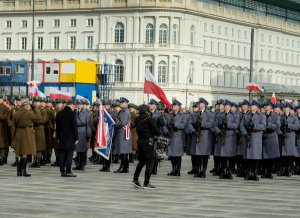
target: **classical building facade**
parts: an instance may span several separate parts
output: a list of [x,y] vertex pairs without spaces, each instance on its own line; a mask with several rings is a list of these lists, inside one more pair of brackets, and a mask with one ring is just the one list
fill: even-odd
[[[115,97],[126,96],[135,103],[140,103],[147,100],[147,96],[143,94],[144,74],[146,70],[152,72],[165,91],[169,99],[175,97],[184,103],[194,100],[201,96],[206,98],[212,103],[220,98],[227,98],[238,102],[249,95],[244,86],[249,81],[250,59],[251,29],[254,28],[254,63],[253,81],[273,84],[300,87],[300,13],[281,6],[275,6],[260,2],[244,0],[235,1],[211,0],[76,0],[37,0],[35,6],[35,57],[42,60],[61,59],[87,59],[114,64],[114,91]],[[0,1],[0,58],[14,60],[31,59],[32,27],[32,7],[31,0]],[[282,97],[297,97],[293,94],[282,94]],[[241,8],[239,2],[245,4]]]

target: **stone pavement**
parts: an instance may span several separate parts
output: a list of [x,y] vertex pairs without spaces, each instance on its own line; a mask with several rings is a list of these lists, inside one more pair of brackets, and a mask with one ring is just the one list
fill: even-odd
[[[182,174],[181,178],[165,176],[171,167],[169,161],[163,162],[158,175],[152,178],[152,184],[159,188],[155,190],[146,190],[134,188],[130,185],[136,164],[131,164],[130,174],[98,173],[99,165],[93,165],[89,163],[84,172],[76,172],[78,178],[60,178],[59,168],[47,166],[39,169],[28,169],[32,176],[31,178],[16,178],[16,169],[7,165],[0,167],[0,218],[13,217],[41,217],[45,218],[50,217],[62,218],[67,217],[75,218],[106,217],[153,217],[246,217],[300,217],[300,176],[294,176],[290,178],[277,177],[273,180],[245,181],[241,178],[235,178],[231,181],[226,180],[221,181],[216,177],[208,175],[206,179],[196,179],[186,173],[190,167],[189,157],[184,157]],[[14,158],[11,154],[9,161],[11,163]],[[117,169],[118,165],[114,165],[112,169]],[[212,159],[210,159],[210,169],[212,163]],[[143,180],[143,175],[139,180]]]

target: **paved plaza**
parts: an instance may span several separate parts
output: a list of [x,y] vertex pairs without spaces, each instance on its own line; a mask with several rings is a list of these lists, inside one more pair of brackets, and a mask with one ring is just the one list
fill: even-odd
[[[62,178],[57,167],[46,166],[39,169],[28,169],[32,176],[31,178],[16,178],[16,169],[6,165],[0,168],[0,218],[15,217],[53,217],[60,218],[69,217],[74,218],[107,217],[173,217],[296,217],[300,217],[300,176],[294,176],[290,178],[277,177],[273,180],[245,181],[241,178],[235,178],[231,181],[227,180],[222,181],[215,177],[208,175],[206,179],[196,179],[186,173],[190,167],[189,157],[183,157],[182,177],[171,177],[165,176],[171,167],[169,161],[163,162],[158,174],[152,178],[152,184],[159,188],[155,190],[146,190],[134,188],[130,186],[136,164],[131,164],[130,174],[99,173],[99,165],[93,165],[89,163],[84,172],[75,172],[78,178]],[[13,162],[12,153],[8,161]],[[119,168],[115,164],[113,170]],[[210,158],[210,169],[212,162]],[[139,179],[143,181],[143,176]]]

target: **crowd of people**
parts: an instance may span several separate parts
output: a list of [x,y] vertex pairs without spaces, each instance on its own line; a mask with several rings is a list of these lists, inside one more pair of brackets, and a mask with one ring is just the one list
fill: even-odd
[[[190,156],[192,168],[188,173],[198,178],[205,178],[207,173],[208,159],[213,155],[214,167],[210,172],[221,179],[233,179],[234,174],[247,180],[259,180],[258,174],[263,178],[272,179],[274,174],[278,176],[291,176],[295,174],[300,175],[300,107],[295,107],[292,103],[278,104],[268,100],[262,104],[254,100],[250,103],[246,100],[237,104],[228,100],[219,99],[214,107],[210,107],[204,97],[193,103],[192,108],[182,108],[182,103],[173,98],[172,108],[165,108],[164,104],[152,99],[145,105],[136,106],[123,96],[117,100],[104,100],[100,102],[115,122],[114,126],[115,130],[110,160],[103,159],[93,150],[99,114],[100,101],[94,102],[91,107],[86,99],[78,99],[74,102],[59,99],[55,101],[45,98],[35,97],[31,99],[15,96],[13,101],[10,105],[4,96],[0,96],[0,165],[6,164],[10,146],[15,152],[15,162],[11,165],[17,167],[17,176],[31,176],[27,172],[27,162],[31,163],[30,167],[39,168],[48,164],[52,166],[60,166],[61,176],[75,177],[72,170],[84,170],[88,160],[95,164],[102,164],[101,172],[110,172],[111,162],[120,163],[120,167],[114,173],[129,173],[129,163],[139,160],[132,183],[135,187],[156,188],[149,183],[151,174],[157,174],[159,159],[156,150],[165,151],[173,167],[167,176],[181,176],[181,164],[184,153]],[[138,178],[142,167],[146,166],[144,185],[139,184]],[[158,136],[171,140],[167,145],[156,140]],[[91,157],[87,157],[89,147],[93,151]],[[55,162],[51,163],[52,152],[55,157]],[[76,166],[71,169],[72,159]],[[76,157],[72,158],[75,149]]]

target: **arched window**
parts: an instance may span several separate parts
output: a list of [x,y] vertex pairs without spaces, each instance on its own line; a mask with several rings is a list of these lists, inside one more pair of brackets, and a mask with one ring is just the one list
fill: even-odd
[[160,46],[166,46],[167,42],[167,29],[168,29],[166,24],[161,24],[159,28],[159,42]]
[[158,82],[161,83],[167,83],[167,65],[165,61],[160,61],[158,67]]
[[195,43],[195,28],[193,24],[190,29],[190,45],[192,45],[192,47]]
[[147,24],[146,29],[146,44],[153,44],[154,39],[153,35],[154,37],[154,28],[152,24]]
[[173,43],[176,44],[178,43],[178,38],[177,37],[178,33],[178,29],[176,24],[174,24],[173,27]]
[[124,80],[124,70],[123,61],[119,59],[117,59],[115,63],[115,82],[123,82]]
[[124,41],[124,27],[123,23],[119,22],[118,22],[115,27],[115,42],[118,43],[123,43]]
[[194,62],[190,62],[189,72],[187,80],[188,83],[193,83],[194,69]]
[[153,65],[152,61],[148,60],[147,62],[146,60],[145,67],[145,71],[149,71],[152,75],[153,73]]

